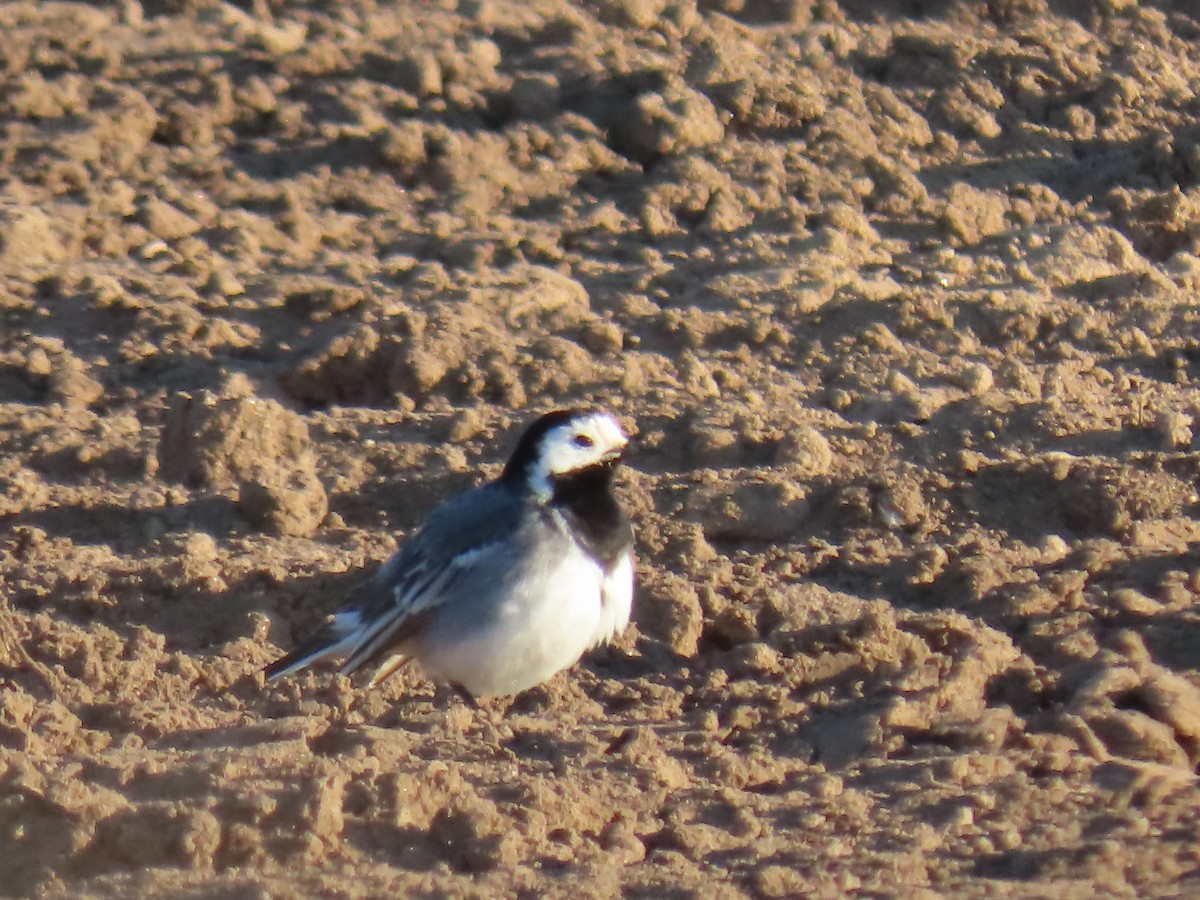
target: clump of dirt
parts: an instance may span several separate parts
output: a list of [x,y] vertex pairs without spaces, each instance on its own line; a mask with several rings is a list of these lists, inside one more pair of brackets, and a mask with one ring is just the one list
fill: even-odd
[[[404,895],[593,893],[787,896],[914,892],[976,895],[1161,894],[1195,876],[1200,649],[1195,382],[1200,378],[1196,11],[1180,0],[947,4],[851,0],[608,0],[584,5],[496,0],[458,5],[23,3],[2,5],[0,245],[0,841],[0,894],[331,894]],[[375,690],[321,668],[267,687],[258,672],[351,595],[439,500],[498,471],[522,424],[544,410],[579,402],[609,405],[635,434],[619,489],[638,531],[636,625],[570,671],[510,701],[473,709],[406,669]]]
[[[284,375],[283,386],[294,398],[310,404],[327,405],[334,402],[427,404],[433,398],[457,399],[482,393],[505,405],[523,407],[530,392],[586,390],[609,365],[598,370],[584,343],[611,358],[615,343],[604,320],[591,313],[588,294],[581,284],[548,268],[521,266],[475,282],[472,288],[455,290],[452,284],[440,284],[439,299],[431,298],[421,312],[404,314],[391,319],[387,334],[367,324],[332,339],[329,344]],[[522,337],[534,321],[546,326],[555,336],[530,339]]]
[[166,479],[210,487],[231,484],[277,464],[312,463],[312,445],[307,424],[300,416],[283,408],[278,402],[247,396],[219,396],[210,392],[204,392],[197,396],[181,395],[174,399],[164,422],[157,452],[160,474]]
[[316,531],[328,513],[328,496],[315,470],[315,458],[308,427],[303,418],[272,400],[263,400],[240,392],[238,384],[220,395],[204,390],[196,397],[186,394],[176,396],[167,412],[157,450],[159,473],[163,478],[202,487],[222,489],[237,485],[237,505],[245,520],[258,529],[275,534],[308,537]]
[[271,533],[304,537],[311,536],[323,522],[328,512],[328,498],[320,481],[311,469],[298,468],[288,471],[275,470],[242,482],[239,487],[238,503],[240,511],[252,525]]

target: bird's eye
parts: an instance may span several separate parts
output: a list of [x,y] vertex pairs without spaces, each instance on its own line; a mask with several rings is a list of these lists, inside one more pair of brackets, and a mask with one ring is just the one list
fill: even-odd
[[580,448],[591,448],[594,444],[594,440],[588,435],[580,433],[575,435],[572,440],[574,445]]

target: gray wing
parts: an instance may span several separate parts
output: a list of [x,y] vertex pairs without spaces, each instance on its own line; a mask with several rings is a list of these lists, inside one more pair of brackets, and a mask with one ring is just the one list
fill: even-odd
[[520,519],[522,500],[503,483],[490,482],[451,498],[435,508],[420,528],[406,539],[397,552],[385,562],[370,583],[365,596],[347,606],[347,611],[356,612],[360,628],[355,645],[342,668],[343,672],[350,673],[380,656],[395,644],[409,622],[422,618],[421,614],[432,611],[468,569],[467,562],[512,536]]

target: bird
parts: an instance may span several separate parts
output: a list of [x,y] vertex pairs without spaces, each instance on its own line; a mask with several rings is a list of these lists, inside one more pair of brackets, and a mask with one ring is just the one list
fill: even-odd
[[576,663],[586,651],[608,642],[628,625],[632,609],[636,563],[633,524],[612,493],[614,474],[630,442],[614,415],[598,406],[552,410],[533,421],[524,431],[498,477],[442,501],[315,636],[263,670],[269,683],[330,657],[343,657],[340,670],[345,675],[376,664],[369,687],[375,687],[412,659],[434,681],[449,684],[472,701],[479,698],[517,695]]

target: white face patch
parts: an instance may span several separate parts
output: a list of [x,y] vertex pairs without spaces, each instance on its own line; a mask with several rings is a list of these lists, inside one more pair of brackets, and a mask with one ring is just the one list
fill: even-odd
[[552,493],[551,478],[577,471],[618,456],[626,447],[628,440],[615,418],[607,412],[597,411],[567,420],[543,435],[538,456],[529,472],[530,484],[536,494],[545,498]]

